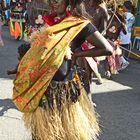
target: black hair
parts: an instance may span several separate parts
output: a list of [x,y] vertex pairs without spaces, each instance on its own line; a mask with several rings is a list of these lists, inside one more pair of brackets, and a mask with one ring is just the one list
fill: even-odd
[[71,7],[76,7],[77,4],[81,4],[79,3],[86,1],[84,0],[65,0],[66,4],[73,6]]
[[131,1],[125,1],[124,4],[123,4],[126,9],[131,10],[132,10],[132,6],[133,8],[132,3]]
[[65,0],[66,6],[70,5],[70,0]]
[[73,9],[74,7],[73,14],[75,16],[84,17],[90,20],[92,20],[92,16],[89,15],[86,10],[85,4],[85,0],[72,0],[74,1],[73,4]]
[[18,52],[20,56],[20,59],[23,57],[30,48],[30,44],[23,44],[18,47]]
[[99,4],[103,3],[103,0],[93,0],[94,3]]

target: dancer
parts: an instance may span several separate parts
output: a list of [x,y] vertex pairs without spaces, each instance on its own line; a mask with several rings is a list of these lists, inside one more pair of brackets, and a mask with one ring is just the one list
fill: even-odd
[[[98,30],[101,34],[105,34],[108,18],[107,9],[105,8],[105,4],[103,0],[88,0],[84,2],[86,3],[86,9],[89,15],[90,15],[90,19],[95,26],[96,26]],[[88,92],[89,90],[90,92],[90,83],[86,81],[90,81],[91,77],[92,71],[94,72],[96,77],[97,77],[98,82],[96,83],[100,84],[104,83],[103,82],[102,78],[98,70],[99,62],[97,58],[86,57],[86,62],[84,61],[85,68],[87,73],[86,77],[84,78],[87,84],[88,90],[89,88]],[[86,42],[82,45],[82,49],[84,50],[89,49],[95,47],[93,46],[87,42],[86,44]],[[91,99],[91,95],[89,92],[89,96]],[[83,66],[83,63],[82,64]]]
[[[106,30],[107,20],[107,12],[104,7],[104,2],[101,0],[86,0],[88,1],[84,1],[86,5],[86,10],[88,13],[89,17],[91,21],[97,28],[100,33],[102,33]],[[92,72],[94,72],[94,73],[97,78],[98,82],[96,83],[100,84],[104,83],[103,82],[102,78],[98,70],[98,66],[99,62],[94,56],[94,58],[90,57],[86,57],[85,59],[81,60],[82,61],[81,66],[82,67],[83,65],[86,72],[85,78],[84,78],[86,85],[86,91],[87,91],[90,98],[91,98],[90,84],[92,77]],[[91,44],[86,41],[82,46],[82,49],[85,50],[90,49],[95,47],[91,45]]]
[[[125,34],[122,32],[120,32],[120,38],[121,46],[124,47],[124,48],[129,50],[130,49],[131,37],[132,29],[135,19],[133,14],[131,13],[132,9],[133,6],[131,1],[125,1],[123,5],[123,10],[125,13],[126,18],[125,20],[127,28],[127,34]],[[129,55],[128,51],[124,50],[123,49],[123,54],[120,58],[121,67],[120,70],[124,70],[129,64],[128,55]]]
[[101,34],[105,35],[105,33],[107,26],[108,18],[108,14],[105,2],[103,1],[105,0],[89,0],[90,2],[90,9],[89,7],[88,12],[92,17],[92,22],[97,28]]
[[108,74],[108,78],[112,78],[112,76],[110,75],[117,74],[118,74],[118,73],[120,66],[120,61],[119,63],[120,56],[122,52],[122,51],[119,46],[120,45],[119,42],[120,44],[119,38],[120,32],[123,32],[123,34],[127,34],[127,28],[126,30],[125,20],[124,16],[120,13],[118,11],[120,10],[117,10],[114,14],[114,10],[110,8],[109,11],[110,20],[108,22],[109,25],[107,30],[106,33],[105,37],[110,40],[110,42],[112,45],[114,49],[113,55],[107,57],[108,61],[108,63],[106,65],[106,69],[108,70],[106,74],[107,76]]
[[[82,10],[83,5],[82,1],[73,1],[69,3],[69,0],[50,0],[49,3],[50,6],[55,9],[57,16],[64,19],[60,23],[50,27],[44,28],[38,33],[31,38],[31,48],[25,55],[20,62],[18,69],[16,78],[14,82],[13,95],[13,101],[17,107],[20,111],[24,112],[24,118],[25,126],[31,131],[34,140],[58,140],[92,140],[92,139],[96,140],[99,135],[100,128],[98,122],[97,115],[94,109],[91,105],[88,98],[86,93],[83,87],[82,78],[82,71],[78,68],[76,66],[72,67],[78,57],[93,57],[112,54],[112,48],[108,42],[96,29],[89,21],[83,17],[85,15]],[[85,40],[86,40],[93,45],[99,47],[88,50],[80,52],[75,52],[76,49],[80,47]],[[66,9],[70,4],[74,10],[73,11],[78,15],[74,17],[70,17],[66,18]]]

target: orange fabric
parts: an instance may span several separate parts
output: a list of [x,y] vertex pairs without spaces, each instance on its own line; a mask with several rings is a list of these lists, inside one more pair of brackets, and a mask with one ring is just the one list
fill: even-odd
[[20,23],[19,22],[15,22],[15,39],[16,39],[20,36],[21,32]]
[[15,32],[13,28],[12,27],[12,21],[10,24],[10,32],[11,36],[15,36]]

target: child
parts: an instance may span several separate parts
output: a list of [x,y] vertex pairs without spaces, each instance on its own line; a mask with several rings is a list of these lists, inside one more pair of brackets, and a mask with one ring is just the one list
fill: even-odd
[[[125,1],[123,5],[123,11],[125,12],[126,20],[125,18],[127,28],[127,32],[126,36],[122,31],[120,34],[120,38],[121,46],[124,47],[124,48],[129,50],[130,49],[131,37],[132,27],[134,23],[134,19],[135,21],[133,14],[131,13],[132,9],[133,5],[132,7],[132,2],[130,1]],[[129,64],[128,59],[128,51],[124,50],[123,52],[123,56],[120,57],[121,70],[125,69]]]
[[[30,48],[30,44],[23,44],[19,46],[18,49],[18,60],[20,61],[22,58]],[[7,73],[8,75],[15,74],[17,73],[18,65],[17,65],[15,69],[11,70],[8,70]]]
[[0,46],[3,47],[4,47],[4,43],[2,37],[2,27],[3,23],[0,19]]

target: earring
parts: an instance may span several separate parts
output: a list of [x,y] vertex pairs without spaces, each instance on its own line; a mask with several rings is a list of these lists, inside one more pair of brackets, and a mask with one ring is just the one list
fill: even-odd
[[68,5],[66,9],[67,16],[71,16],[72,14],[71,5]]

